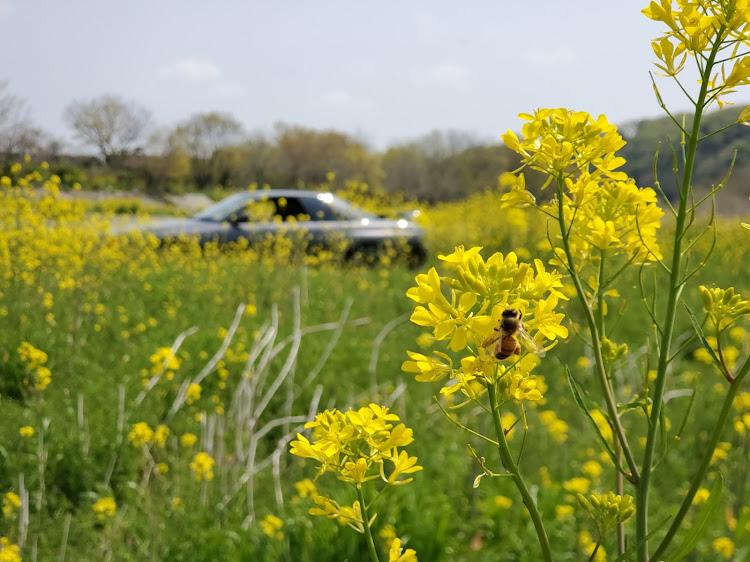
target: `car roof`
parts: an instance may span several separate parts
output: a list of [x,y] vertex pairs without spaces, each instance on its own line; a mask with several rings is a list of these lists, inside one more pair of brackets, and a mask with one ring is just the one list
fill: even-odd
[[247,193],[256,194],[261,196],[278,197],[316,197],[321,194],[329,194],[340,199],[331,192],[327,191],[304,190],[298,189],[289,188],[285,189],[258,189],[240,193]]

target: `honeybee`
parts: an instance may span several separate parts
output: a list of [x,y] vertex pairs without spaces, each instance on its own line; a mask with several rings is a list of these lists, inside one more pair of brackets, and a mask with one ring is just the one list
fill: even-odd
[[525,331],[522,320],[522,312],[513,308],[506,308],[502,313],[498,327],[494,328],[496,334],[489,337],[482,343],[482,347],[486,348],[495,343],[494,354],[498,360],[504,360],[514,355],[520,355],[521,351],[521,345],[518,339],[522,340],[529,351],[536,353],[540,352],[540,347],[532,337]]

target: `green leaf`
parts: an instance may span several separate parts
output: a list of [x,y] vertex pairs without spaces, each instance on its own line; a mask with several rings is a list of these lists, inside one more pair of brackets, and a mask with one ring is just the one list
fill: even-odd
[[668,521],[673,517],[670,515],[657,525],[639,542],[633,545],[627,550],[612,562],[623,562],[627,560],[634,560],[633,556],[639,547],[646,542],[652,538],[659,530],[665,526]]
[[723,373],[724,369],[718,357],[715,352],[709,344],[697,319],[685,302],[683,301],[682,303],[686,309],[697,335],[718,369]]
[[594,430],[600,442],[610,457],[612,461],[619,471],[624,474],[628,474],[619,463],[617,457],[608,442],[604,437],[598,427],[585,405],[581,396],[578,383],[575,380],[569,368],[566,365],[566,373],[569,385],[573,394],[574,399],[580,410],[583,413],[589,424]]
[[628,403],[619,405],[617,407],[618,413],[622,414],[628,411],[635,410],[642,410],[648,417],[648,407],[652,401],[649,399],[637,399]]
[[690,528],[680,544],[677,548],[666,560],[666,562],[677,562],[692,552],[696,544],[708,530],[708,526],[715,514],[721,506],[720,502],[723,490],[723,479],[720,473],[712,488],[709,497],[703,506],[694,525]]

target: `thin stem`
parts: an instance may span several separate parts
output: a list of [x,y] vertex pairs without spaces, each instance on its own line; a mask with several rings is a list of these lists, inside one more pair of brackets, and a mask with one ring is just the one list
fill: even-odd
[[[575,270],[572,252],[568,238],[563,235],[562,240],[568,263],[568,268],[586,317],[593,344],[592,349],[595,358],[597,375],[604,394],[609,416],[614,426],[614,433],[621,444],[630,473],[627,477],[632,482],[637,483],[639,478],[639,472],[625,435],[617,410],[614,395],[608,379],[600,345],[601,339],[595,318],[590,306],[587,301],[580,277]],[[565,232],[565,221],[562,202],[564,181],[558,177],[558,221],[560,225],[561,232]]]
[[642,466],[641,479],[637,487],[636,502],[636,541],[639,545],[637,560],[648,562],[648,506],[653,460],[657,437],[657,428],[660,422],[663,400],[666,384],[667,369],[677,309],[677,302],[683,287],[680,279],[682,260],[682,243],[685,232],[685,223],[688,211],[687,206],[698,143],[699,131],[710,74],[723,34],[723,25],[706,64],[705,71],[702,75],[701,89],[695,105],[696,109],[688,143],[677,218],[675,228],[675,239],[666,312],[660,348],[657,376],[654,390],[651,414]]
[[733,402],[740,388],[745,377],[750,369],[750,358],[748,358],[738,374],[735,380],[731,385],[722,405],[720,414],[708,443],[700,465],[692,481],[688,492],[683,500],[679,510],[665,536],[655,550],[652,559],[659,560],[674,538],[693,502],[694,497],[701,485],[710,466],[714,451],[724,429],[731,412]]
[[522,497],[525,505],[533,522],[542,552],[543,560],[547,562],[552,562],[552,553],[548,537],[538,509],[534,499],[524,481],[510,451],[503,428],[496,396],[497,383],[488,384],[488,392],[495,430],[498,438],[498,450],[500,458],[507,471],[511,474],[514,483]]
[[357,491],[363,522],[364,532],[367,542],[369,554],[372,562],[379,562],[379,560],[371,531],[369,518],[363,492],[360,486],[357,486]]

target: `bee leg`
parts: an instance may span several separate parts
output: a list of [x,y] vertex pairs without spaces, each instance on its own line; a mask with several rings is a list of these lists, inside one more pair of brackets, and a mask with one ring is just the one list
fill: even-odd
[[514,350],[514,354],[516,355],[520,355],[521,353],[521,347],[520,343],[517,343],[515,348]]

